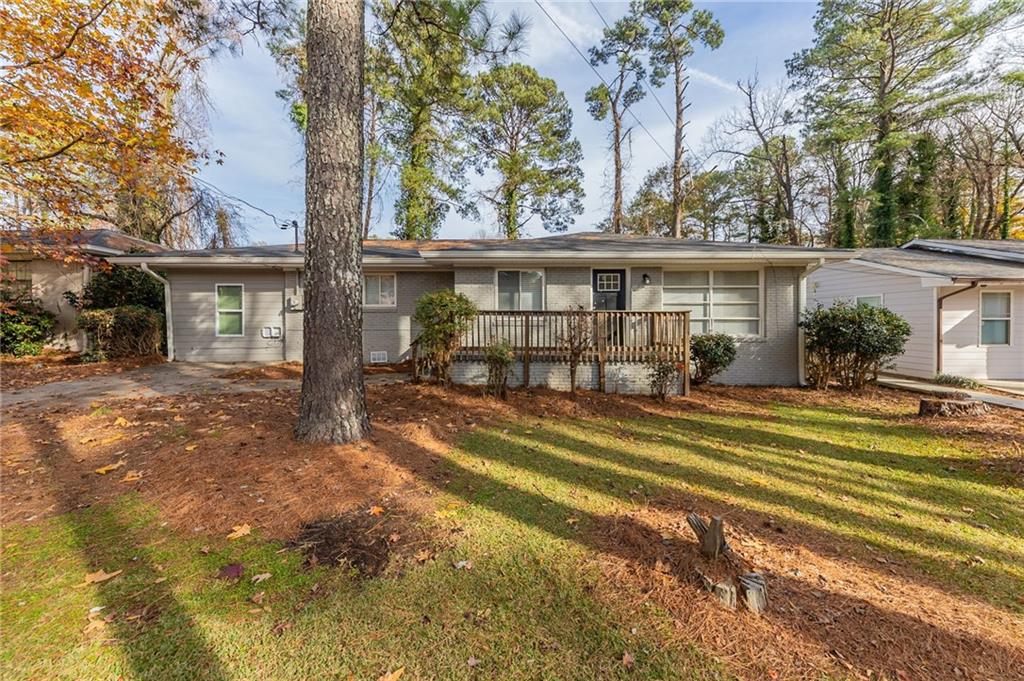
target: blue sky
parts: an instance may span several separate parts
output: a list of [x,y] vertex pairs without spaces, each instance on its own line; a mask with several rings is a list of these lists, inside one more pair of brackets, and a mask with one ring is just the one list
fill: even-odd
[[[224,165],[204,167],[201,176],[222,190],[286,220],[304,221],[302,142],[289,123],[284,103],[274,96],[282,81],[273,61],[260,44],[249,42],[240,56],[223,56],[207,65],[206,77],[212,105],[210,117],[210,146],[225,153]],[[698,4],[711,10],[725,27],[725,41],[718,51],[699,50],[689,62],[692,74],[687,142],[697,149],[712,122],[738,103],[735,82],[758,72],[764,83],[776,82],[785,76],[784,60],[811,42],[815,2],[714,2]],[[543,75],[554,79],[565,93],[574,111],[574,128],[584,150],[585,213],[578,217],[572,231],[591,231],[608,214],[609,203],[607,123],[593,120],[585,109],[584,94],[597,81],[593,72],[533,2],[491,2],[498,16],[516,11],[531,24],[523,53],[515,59],[532,65]],[[583,52],[600,39],[603,23],[590,2],[541,2],[556,21]],[[668,159],[643,129],[635,128],[632,139],[632,160],[626,177],[627,199],[649,169]],[[673,126],[650,95],[633,110],[662,147],[671,152]],[[245,208],[250,241],[277,243],[291,241],[291,233],[280,230],[269,216]],[[483,211],[481,223],[450,215],[439,236],[450,238],[475,237],[483,230],[494,232],[492,217]],[[382,220],[371,230],[382,237],[390,234],[393,196],[383,199]],[[626,3],[599,2],[600,13],[611,23],[626,11]],[[541,236],[546,232],[533,220],[525,229],[530,236]],[[668,89],[654,92],[668,110],[672,98]]]

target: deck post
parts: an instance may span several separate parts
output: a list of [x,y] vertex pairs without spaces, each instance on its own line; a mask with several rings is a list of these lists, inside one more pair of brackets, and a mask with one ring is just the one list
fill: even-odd
[[598,371],[598,388],[600,392],[606,392],[606,367],[607,337],[607,316],[595,311],[595,326],[597,333],[595,340],[597,345]]
[[690,311],[683,311],[683,359],[684,364],[683,381],[683,389],[682,393],[684,397],[689,397],[691,388],[690,383],[690,360],[691,356],[690,345]]
[[530,385],[530,372],[531,350],[530,315],[525,313],[523,315],[524,340],[523,353],[523,379],[522,381],[523,387],[528,388]]

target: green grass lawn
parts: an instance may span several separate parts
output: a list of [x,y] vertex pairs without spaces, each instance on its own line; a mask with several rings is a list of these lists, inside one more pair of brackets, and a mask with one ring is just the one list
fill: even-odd
[[[976,597],[1003,611],[1020,612],[1024,565],[1024,491],[971,465],[980,457],[921,429],[876,416],[818,408],[775,405],[770,415],[685,412],[677,418],[522,421],[469,433],[441,464],[449,482],[441,486],[436,512],[420,522],[449,538],[434,559],[422,563],[406,556],[379,578],[367,579],[337,568],[304,568],[301,554],[253,534],[235,541],[174,531],[134,496],[44,521],[7,527],[3,532],[2,670],[4,678],[374,678],[404,667],[406,678],[730,678],[726,667],[679,635],[670,613],[651,600],[640,606],[627,586],[609,590],[595,556],[594,532],[607,519],[663,500],[679,498],[762,513],[843,546],[856,558],[886,555],[910,566],[944,589]],[[229,563],[242,563],[246,572],[240,581],[216,579],[219,568]],[[85,574],[102,569],[124,573],[100,584],[83,585]],[[92,607],[94,619],[111,618],[86,633]],[[263,572],[272,576],[256,585],[249,578]],[[455,569],[458,561],[471,561],[471,569]],[[251,600],[264,591],[260,606]]]

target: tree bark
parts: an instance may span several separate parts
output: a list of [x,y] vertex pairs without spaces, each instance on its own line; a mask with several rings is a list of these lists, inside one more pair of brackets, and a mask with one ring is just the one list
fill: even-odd
[[364,144],[362,130],[363,114],[364,12],[362,3],[339,0],[308,0],[307,52],[308,64],[306,166],[306,243],[305,247],[304,366],[298,423],[294,431],[297,439],[309,442],[347,443],[365,437],[369,431],[362,368],[362,255],[361,232]]
[[673,238],[682,239],[683,205],[683,148],[685,121],[685,92],[686,86],[684,70],[684,66],[680,58],[675,65],[675,112],[674,153],[672,173],[673,226],[672,231]]
[[619,234],[623,232],[623,194],[622,125],[621,115],[615,102],[612,101],[612,111],[614,143],[613,147],[614,165],[614,189],[611,222],[612,233]]

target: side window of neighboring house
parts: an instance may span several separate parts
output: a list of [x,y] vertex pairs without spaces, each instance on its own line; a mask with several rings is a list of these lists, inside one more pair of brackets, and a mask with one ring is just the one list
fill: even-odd
[[883,295],[868,295],[866,296],[859,296],[855,299],[857,304],[864,304],[873,307],[883,307]]
[[981,292],[981,320],[980,339],[982,345],[1009,345],[1011,341],[1011,333],[1012,301],[1010,292]]
[[498,310],[521,310],[526,311],[543,309],[543,273],[539,271],[501,270],[497,272],[498,304]]
[[24,261],[10,260],[4,267],[2,273],[2,284],[17,296],[31,296],[32,282],[31,261]]
[[389,308],[397,306],[396,283],[396,276],[393,272],[386,274],[364,274],[364,307],[373,308]]
[[216,284],[216,336],[244,336],[244,287],[240,284]]

